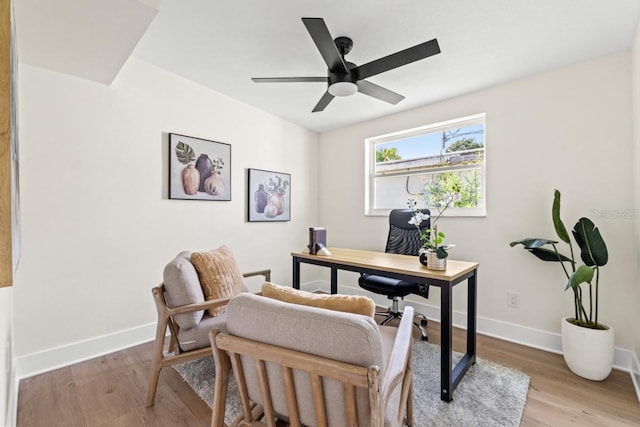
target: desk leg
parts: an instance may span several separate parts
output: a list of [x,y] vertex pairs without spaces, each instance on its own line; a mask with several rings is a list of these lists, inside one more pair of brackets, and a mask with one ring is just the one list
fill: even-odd
[[331,270],[331,294],[336,294],[337,292],[337,268],[332,267]]
[[477,314],[476,316],[477,308],[477,268],[472,276],[468,278],[468,295],[467,300],[468,304],[467,313],[468,318],[467,323],[467,354],[473,357],[473,363],[475,363],[476,346]]
[[452,284],[441,285],[441,376],[441,400],[448,402],[452,401],[452,323]]
[[293,283],[292,284],[294,289],[300,289],[300,263],[297,257],[293,257],[293,280],[292,278]]

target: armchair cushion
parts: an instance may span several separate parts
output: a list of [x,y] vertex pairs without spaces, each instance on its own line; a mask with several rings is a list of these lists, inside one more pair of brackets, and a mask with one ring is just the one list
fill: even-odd
[[[178,254],[174,259],[165,266],[163,274],[163,278],[165,290],[165,297],[167,306],[171,308],[196,303],[201,303],[205,301],[203,291],[195,268],[190,260],[191,252],[183,251]],[[180,328],[189,329],[195,327],[200,321],[204,314],[204,309],[196,312],[179,314],[175,315],[174,319]]]
[[266,281],[262,286],[262,295],[266,297],[286,302],[297,304],[362,315],[367,316],[373,319],[375,314],[375,304],[373,300],[365,296],[347,295],[343,295],[335,294],[331,295],[323,294],[317,294],[287,287],[277,285]]
[[212,329],[217,329],[222,332],[226,332],[225,321],[226,323],[226,313],[222,313],[216,316],[211,316],[206,312],[200,322],[192,328],[186,329],[180,328],[177,339],[181,350],[185,352],[201,348],[207,347],[210,345],[209,338],[209,331]]
[[[191,261],[195,267],[204,293],[205,299],[209,300],[232,297],[241,292],[247,292],[243,276],[231,251],[225,244],[217,249],[206,252],[193,252],[191,256]],[[211,316],[216,316],[224,311],[224,307],[216,307],[208,310]]]

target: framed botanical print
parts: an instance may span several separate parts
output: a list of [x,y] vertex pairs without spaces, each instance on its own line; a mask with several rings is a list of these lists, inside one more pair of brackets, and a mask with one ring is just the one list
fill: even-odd
[[262,221],[266,222],[273,221],[289,221],[291,217],[291,175],[287,173],[277,172],[258,169],[248,169],[248,221],[253,222]]
[[231,145],[223,143],[179,134],[169,133],[169,199],[227,201],[231,201]]

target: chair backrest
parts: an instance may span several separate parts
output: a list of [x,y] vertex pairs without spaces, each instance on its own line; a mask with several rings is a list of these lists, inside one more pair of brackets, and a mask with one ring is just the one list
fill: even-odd
[[[184,251],[179,253],[176,257],[165,266],[163,273],[163,291],[162,296],[166,303],[166,307],[173,308],[189,304],[203,303],[205,299],[198,275],[196,270],[190,259],[192,251]],[[181,329],[190,329],[197,325],[203,318],[205,311],[203,310],[192,312],[173,315],[171,321],[176,323]]]
[[262,405],[268,421],[276,414],[308,426],[323,425],[352,425],[365,426],[380,425],[384,409],[370,401],[370,388],[380,390],[380,384],[371,385],[371,381],[379,379],[384,361],[380,331],[372,319],[365,316],[288,303],[250,294],[240,294],[227,305],[227,333],[212,338],[216,347],[226,351],[230,355],[243,409],[247,417],[250,412],[248,400]]
[[[395,209],[390,212],[389,219],[389,232],[385,252],[407,255],[418,255],[422,244],[420,238],[420,233],[415,225],[409,223],[414,214],[412,210],[408,209]],[[420,229],[423,230],[430,228],[430,218],[420,223]],[[430,215],[429,209],[422,209],[419,211],[426,215]]]

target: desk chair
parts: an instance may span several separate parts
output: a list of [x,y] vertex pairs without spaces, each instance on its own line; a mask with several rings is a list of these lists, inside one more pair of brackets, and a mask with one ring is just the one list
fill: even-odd
[[[399,300],[410,294],[415,294],[428,299],[429,286],[390,278],[382,276],[362,274],[359,280],[359,286],[371,292],[387,296],[393,302],[390,308],[383,312],[377,312],[376,315],[385,316],[380,325],[384,325],[396,318],[403,318],[398,306]],[[392,253],[417,256],[422,245],[419,232],[415,225],[408,223],[413,215],[413,211],[409,209],[395,209],[390,212],[389,219],[389,230],[385,252]],[[423,327],[427,325],[427,317],[421,313],[415,313],[416,316],[421,318],[420,323],[414,322],[415,326],[420,330],[422,341],[428,341],[428,336]],[[420,230],[430,229],[430,219],[420,223]],[[421,213],[429,215],[431,211],[422,208]]]

